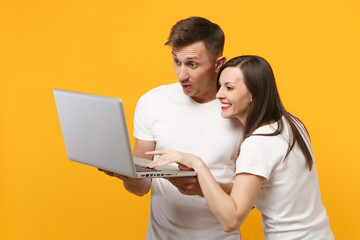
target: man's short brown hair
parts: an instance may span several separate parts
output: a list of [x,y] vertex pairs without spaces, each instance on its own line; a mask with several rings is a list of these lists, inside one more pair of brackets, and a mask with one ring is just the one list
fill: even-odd
[[216,24],[204,18],[200,17],[189,17],[189,18],[178,21],[172,28],[167,42],[164,44],[176,48],[180,48],[193,43],[200,41],[204,43],[205,47],[208,52],[209,56],[215,58],[220,54],[222,54],[224,46],[225,38],[224,33],[220,27]]

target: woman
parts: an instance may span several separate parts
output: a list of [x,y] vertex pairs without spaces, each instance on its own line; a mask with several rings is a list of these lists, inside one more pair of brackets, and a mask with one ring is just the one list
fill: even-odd
[[285,110],[280,99],[271,67],[266,60],[257,56],[241,56],[230,60],[220,70],[218,79],[219,89],[217,97],[221,102],[222,114],[224,118],[236,117],[244,125],[244,138],[236,165],[236,176],[230,196],[225,193],[216,182],[210,171],[201,159],[194,155],[173,151],[155,151],[147,154],[160,155],[148,167],[153,167],[166,165],[174,162],[185,165],[195,170],[205,198],[211,210],[223,227],[224,231],[229,232],[239,228],[254,205],[262,214],[264,234],[264,239],[334,239],[329,224],[326,210],[321,201],[318,179],[309,137],[306,129],[299,119]]

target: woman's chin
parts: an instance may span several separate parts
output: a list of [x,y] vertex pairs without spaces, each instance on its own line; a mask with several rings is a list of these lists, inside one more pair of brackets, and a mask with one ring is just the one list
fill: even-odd
[[232,115],[224,113],[223,111],[221,114],[221,115],[223,118],[228,119],[234,116],[232,116]]

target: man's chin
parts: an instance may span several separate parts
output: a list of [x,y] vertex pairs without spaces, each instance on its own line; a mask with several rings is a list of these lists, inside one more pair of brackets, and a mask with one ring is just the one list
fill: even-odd
[[195,97],[195,95],[191,90],[187,90],[183,89],[183,93],[188,96],[191,97]]

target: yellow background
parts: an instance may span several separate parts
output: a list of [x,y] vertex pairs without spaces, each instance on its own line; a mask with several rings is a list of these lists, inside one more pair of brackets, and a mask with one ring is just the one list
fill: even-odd
[[[327,209],[335,239],[360,239],[358,228],[359,204],[360,200],[358,172],[360,168],[359,155],[359,106],[360,4],[358,0],[287,1],[251,0],[223,1],[123,1],[91,0],[39,1],[2,0],[0,6],[0,239],[144,239],[148,218],[149,196],[139,198],[127,193],[120,182],[99,172],[94,168],[69,161],[66,154],[52,92],[52,88],[58,88],[122,98],[125,103],[129,132],[133,131],[133,114],[138,98],[151,88],[176,81],[169,47],[163,46],[171,26],[180,19],[195,15],[205,17],[219,24],[226,33],[225,55],[229,58],[244,54],[257,54],[267,59],[273,67],[282,99],[288,110],[301,118],[309,128],[315,153],[323,202]],[[241,228],[243,239],[262,239],[260,214],[254,210]]]

